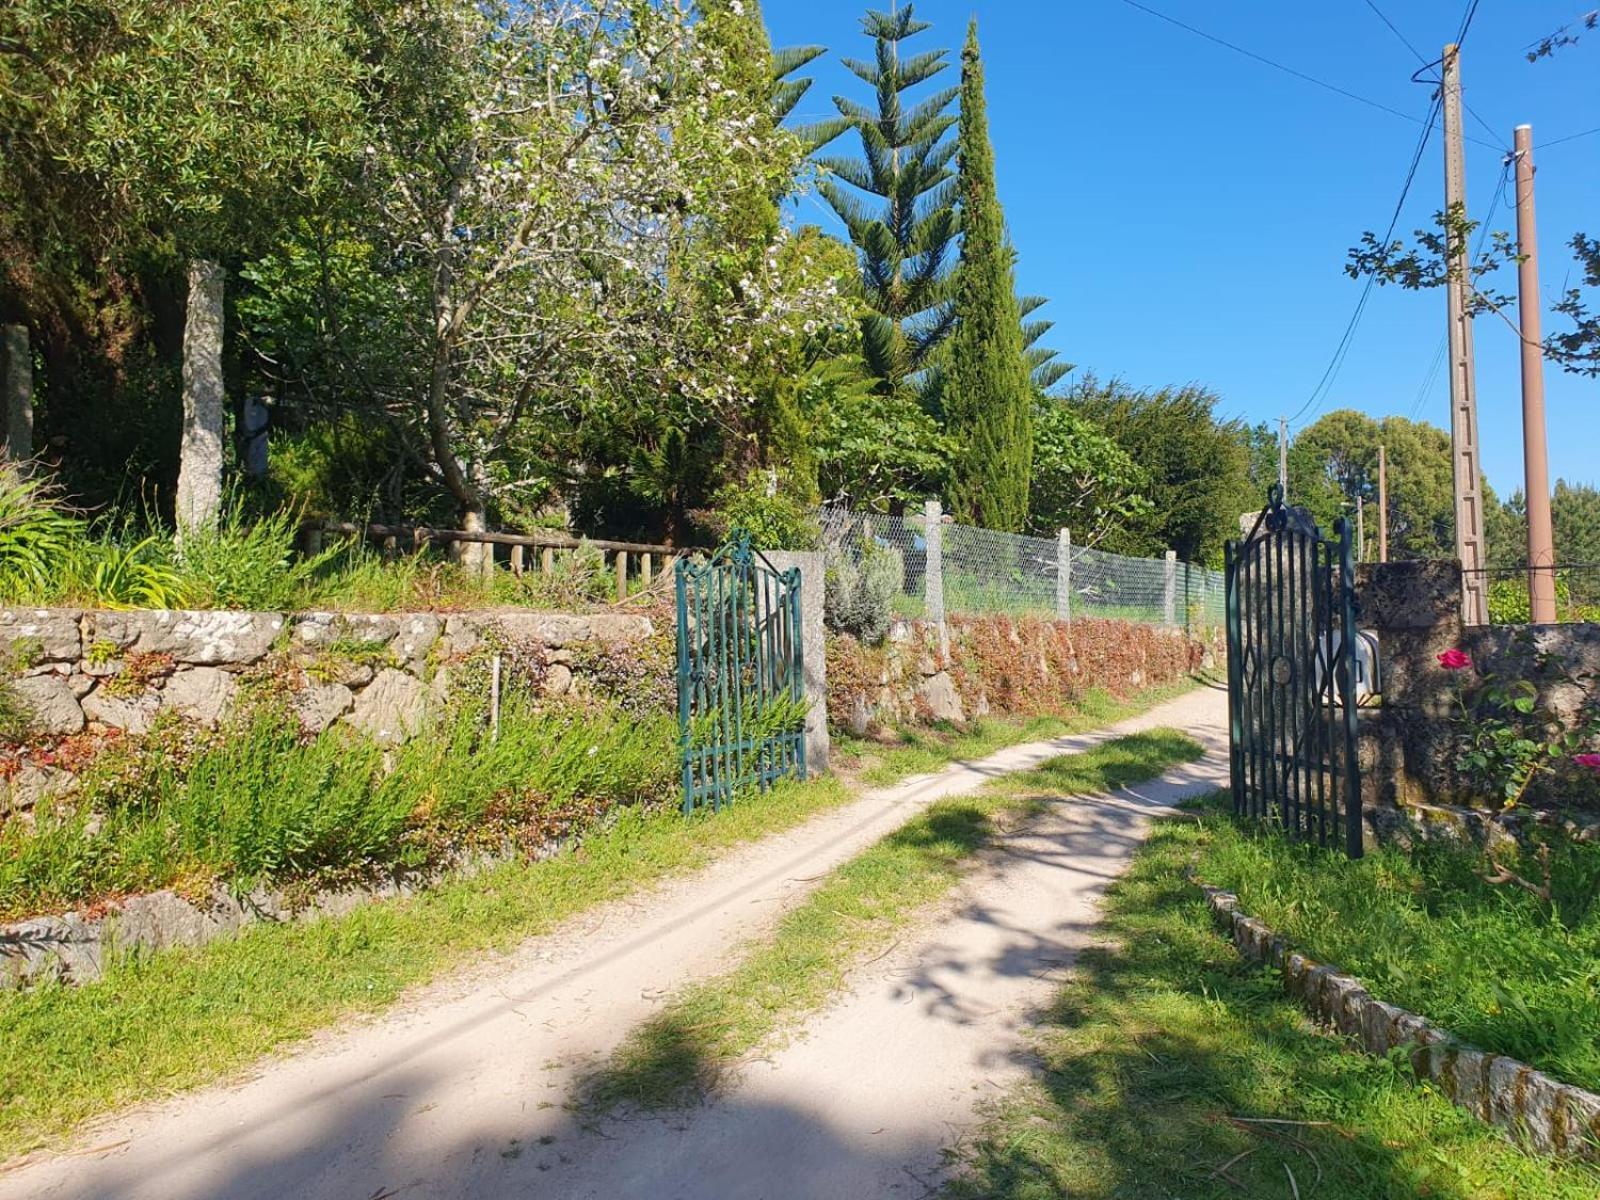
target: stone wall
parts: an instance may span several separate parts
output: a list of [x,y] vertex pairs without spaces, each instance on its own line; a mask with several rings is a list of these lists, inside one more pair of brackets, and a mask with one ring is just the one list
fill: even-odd
[[884,645],[870,648],[843,634],[828,639],[828,710],[831,723],[860,737],[875,728],[934,722],[964,723],[987,715],[1028,716],[1062,712],[1087,691],[1101,689],[1123,698],[1150,687],[1172,684],[1222,662],[1223,641],[1220,629],[1193,636],[1182,629],[1111,620],[1086,620],[1064,623],[1046,618],[954,617],[948,620],[948,650],[940,646],[937,626],[933,622],[896,620]]
[[[1401,562],[1363,565],[1357,571],[1358,624],[1379,636],[1381,661],[1381,705],[1363,710],[1361,728],[1363,804],[1378,811],[1377,823],[1394,826],[1394,810],[1426,816],[1422,809],[1480,805],[1483,801],[1456,774],[1453,718],[1455,675],[1439,665],[1438,655],[1454,647],[1464,650],[1481,670],[1539,681],[1539,703],[1560,717],[1572,717],[1584,699],[1580,688],[1540,679],[1533,663],[1538,654],[1555,655],[1574,676],[1600,672],[1600,626],[1589,624],[1465,627],[1460,617],[1460,568],[1453,562]],[[1533,804],[1571,803],[1576,796],[1553,793],[1549,783],[1539,782],[1527,796]],[[1461,824],[1435,817],[1421,823],[1416,831],[1426,835],[1428,827]]]
[[649,617],[617,614],[576,615],[510,610],[449,614],[421,613],[388,615],[206,611],[92,611],[47,609],[0,611],[0,647],[7,655],[8,686],[44,749],[25,747],[7,760],[0,782],[0,814],[30,807],[41,795],[72,789],[76,779],[49,746],[79,734],[143,734],[163,710],[213,726],[235,706],[243,689],[267,680],[288,689],[294,711],[306,732],[316,734],[341,721],[383,742],[401,743],[423,729],[438,711],[454,666],[486,642],[517,647],[538,658],[540,686],[551,696],[586,687],[583,647],[635,641],[655,632]]
[[1357,979],[1298,953],[1258,919],[1243,912],[1234,894],[1205,886],[1208,905],[1244,957],[1279,970],[1285,989],[1318,1018],[1375,1056],[1404,1052],[1417,1076],[1438,1088],[1446,1097],[1481,1120],[1492,1123],[1535,1152],[1600,1161],[1600,1095],[1559,1081],[1510,1057],[1483,1052],[1463,1043],[1425,1018],[1372,997]]

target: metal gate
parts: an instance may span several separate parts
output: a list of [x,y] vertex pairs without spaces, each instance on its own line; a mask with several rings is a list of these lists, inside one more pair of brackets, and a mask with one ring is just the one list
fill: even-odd
[[1334,539],[1325,539],[1306,511],[1284,505],[1281,487],[1272,487],[1268,503],[1247,537],[1226,546],[1226,587],[1232,795],[1236,813],[1267,822],[1291,836],[1344,847],[1352,858],[1362,854],[1360,786],[1357,752],[1356,629],[1353,554],[1348,520],[1337,520]]
[[739,535],[702,564],[680,558],[676,567],[678,678],[683,806],[686,813],[706,803],[717,809],[747,787],[765,788],[782,776],[806,777],[804,672],[800,617],[801,575],[799,568],[779,570],[751,546],[748,536]]

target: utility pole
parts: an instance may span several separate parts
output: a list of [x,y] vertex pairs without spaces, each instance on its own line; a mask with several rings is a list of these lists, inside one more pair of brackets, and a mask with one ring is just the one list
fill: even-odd
[[1488,624],[1484,569],[1485,563],[1471,307],[1468,300],[1470,262],[1467,241],[1460,226],[1466,215],[1462,103],[1457,44],[1445,45],[1441,64],[1445,153],[1446,244],[1449,256],[1447,294],[1450,371],[1452,464],[1457,554],[1462,568],[1462,616],[1467,626]]
[[1278,481],[1283,502],[1287,504],[1288,500],[1287,473],[1287,417],[1280,417],[1278,446],[1279,450]]
[[1363,495],[1357,495],[1357,562],[1366,562],[1366,549],[1364,519],[1364,503],[1365,499]]
[[1514,142],[1519,263],[1518,276],[1525,483],[1528,546],[1530,617],[1533,624],[1548,624],[1556,621],[1555,562],[1548,467],[1537,241],[1535,215],[1532,128],[1526,124],[1515,127]]
[[1379,562],[1388,562],[1388,500],[1386,446],[1381,443],[1378,448],[1378,492],[1379,514]]

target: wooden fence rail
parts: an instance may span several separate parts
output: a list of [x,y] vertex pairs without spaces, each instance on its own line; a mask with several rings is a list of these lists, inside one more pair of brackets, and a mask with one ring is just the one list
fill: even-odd
[[417,552],[431,546],[474,544],[488,547],[483,563],[486,574],[496,567],[495,547],[508,547],[505,561],[510,572],[519,577],[525,573],[529,549],[539,551],[538,570],[545,575],[554,571],[556,551],[573,551],[585,545],[595,548],[610,560],[615,574],[617,599],[627,598],[631,566],[642,587],[649,587],[657,573],[666,571],[676,558],[697,552],[697,548],[579,538],[554,531],[537,530],[527,533],[458,530],[425,526],[327,521],[308,523],[301,528],[301,549],[308,554],[319,552],[325,535],[362,536],[379,542],[388,554],[398,553],[402,543]]

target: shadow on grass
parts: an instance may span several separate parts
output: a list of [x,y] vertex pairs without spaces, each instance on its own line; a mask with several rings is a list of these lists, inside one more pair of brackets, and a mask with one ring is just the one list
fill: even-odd
[[1559,1166],[1524,1155],[1437,1095],[1415,1085],[1401,1066],[1354,1052],[1310,1024],[1268,973],[1243,963],[1213,928],[1203,902],[1182,871],[1202,832],[1175,822],[1163,826],[1107,901],[1103,934],[1117,942],[1084,950],[1070,981],[1039,1020],[1039,1080],[997,1107],[981,1135],[955,1155],[964,1169],[950,1195],[991,1200],[1041,1200],[1046,1197],[1126,1198],[1183,1196],[1189,1200],[1230,1197],[1444,1198],[1515,1197],[1519,1200],[1590,1200],[1600,1192],[1600,1173],[1576,1165]]

